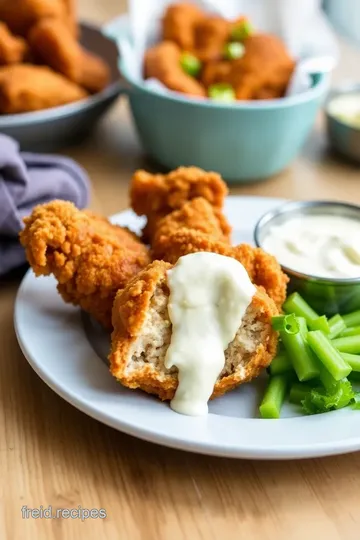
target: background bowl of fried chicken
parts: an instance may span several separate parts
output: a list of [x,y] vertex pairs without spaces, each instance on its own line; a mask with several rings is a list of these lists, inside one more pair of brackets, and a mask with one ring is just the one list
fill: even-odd
[[0,0],[0,131],[19,140],[22,149],[54,149],[68,144],[88,132],[119,95],[118,53],[115,44],[103,35],[99,29],[90,25],[77,23],[74,12],[75,2],[71,0]]
[[[123,57],[120,61],[120,71],[130,86],[129,99],[134,120],[145,150],[158,162],[167,168],[195,165],[208,170],[215,170],[231,181],[243,181],[261,179],[281,171],[293,160],[306,139],[328,86],[328,77],[320,74],[312,75],[311,87],[303,93],[286,96],[286,91],[295,67],[295,62],[284,44],[277,36],[259,32],[253,29],[250,21],[243,17],[231,20],[206,13],[193,3],[175,3],[167,7],[161,19],[160,39],[145,50],[143,65],[143,82],[139,80]],[[121,44],[121,35],[116,37]],[[149,79],[156,84],[147,84]],[[165,91],[158,91],[161,85]]]

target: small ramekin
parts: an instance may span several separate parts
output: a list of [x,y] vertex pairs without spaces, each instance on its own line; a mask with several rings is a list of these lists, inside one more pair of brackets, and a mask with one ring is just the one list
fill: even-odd
[[[312,307],[320,314],[332,315],[336,313],[346,313],[360,309],[360,278],[328,278],[299,272],[294,269],[281,265],[283,270],[290,278],[288,292],[298,291]],[[360,220],[360,206],[334,201],[300,201],[286,203],[280,207],[263,215],[257,223],[254,232],[255,243],[259,247],[263,247],[263,241],[270,227],[274,225],[286,224],[286,220],[309,214],[335,215]]]

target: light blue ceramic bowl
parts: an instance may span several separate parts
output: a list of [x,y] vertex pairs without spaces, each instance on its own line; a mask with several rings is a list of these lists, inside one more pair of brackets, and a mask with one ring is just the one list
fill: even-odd
[[[268,101],[238,102],[231,104],[216,103],[210,100],[190,99],[180,94],[161,94],[152,88],[146,87],[133,78],[122,61],[120,61],[120,70],[127,84],[129,101],[134,120],[145,151],[158,162],[169,169],[193,165],[218,172],[229,182],[239,182],[261,180],[281,171],[295,158],[313,125],[315,117],[329,86],[329,78],[324,75],[314,75],[312,89],[300,95]],[[109,33],[115,34],[114,28]]]

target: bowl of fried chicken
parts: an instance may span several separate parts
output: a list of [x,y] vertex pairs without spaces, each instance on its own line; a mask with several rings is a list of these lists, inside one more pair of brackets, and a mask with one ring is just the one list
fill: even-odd
[[22,149],[33,150],[58,149],[87,134],[97,121],[116,99],[120,93],[117,49],[113,42],[104,36],[98,27],[88,24],[79,24],[75,16],[75,2],[71,0],[0,0],[0,131],[19,140]]
[[[120,60],[120,71],[130,87],[128,92],[131,109],[139,135],[146,152],[166,168],[195,165],[204,169],[217,171],[228,181],[251,181],[266,178],[284,169],[294,158],[303,144],[312,126],[323,97],[328,87],[328,77],[322,74],[313,73],[309,90],[293,95],[286,94],[297,63],[281,39],[275,35],[257,31],[245,16],[230,20],[205,12],[193,3],[176,3],[168,6],[161,19],[160,40],[150,45],[144,53],[142,81],[137,78],[124,56]],[[116,37],[121,42],[119,32]]]

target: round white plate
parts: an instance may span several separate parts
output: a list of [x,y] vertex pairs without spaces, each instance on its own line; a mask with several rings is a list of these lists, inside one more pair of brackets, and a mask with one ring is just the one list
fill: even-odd
[[[80,310],[63,302],[57,292],[55,279],[49,277],[36,279],[30,270],[20,286],[15,308],[15,326],[19,343],[25,356],[38,375],[57,393],[77,408],[100,421],[128,434],[153,442],[185,450],[215,455],[242,458],[279,459],[314,457],[349,452],[360,449],[360,412],[349,409],[309,417],[301,416],[295,406],[285,405],[281,420],[264,420],[259,418],[257,409],[264,386],[264,377],[243,386],[210,403],[210,414],[206,417],[197,418],[180,415],[172,411],[168,404],[139,391],[132,391],[124,388],[112,378],[105,363],[100,357],[106,354],[109,337],[97,330],[93,332],[85,331]],[[234,228],[234,242],[252,242],[253,227],[260,215],[283,202],[278,199],[243,197],[229,197],[226,206],[226,213]],[[114,217],[114,222],[128,226],[137,231],[144,223],[129,210]],[[90,333],[94,348],[87,337]]]

